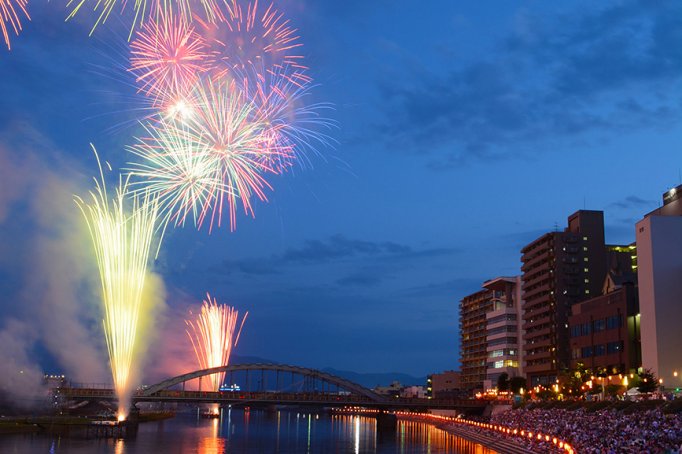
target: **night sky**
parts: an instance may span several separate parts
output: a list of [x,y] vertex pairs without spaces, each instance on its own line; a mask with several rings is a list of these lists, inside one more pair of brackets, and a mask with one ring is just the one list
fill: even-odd
[[[458,301],[491,277],[520,274],[520,248],[546,231],[565,227],[567,215],[581,208],[605,210],[607,243],[634,242],[634,222],[658,205],[663,191],[680,183],[682,128],[682,3],[673,1],[563,2],[498,0],[485,2],[357,0],[289,0],[276,3],[300,31],[307,61],[316,82],[314,99],[334,105],[327,115],[339,126],[328,133],[337,143],[311,154],[290,172],[269,180],[274,188],[267,203],[257,203],[255,219],[240,214],[234,234],[224,227],[211,233],[189,227],[169,231],[154,269],[164,278],[167,308],[158,318],[158,334],[150,340],[151,370],[161,370],[159,357],[179,355],[187,341],[181,319],[207,292],[249,314],[236,354],[317,368],[330,367],[361,372],[398,371],[418,375],[459,367]],[[12,51],[0,48],[0,337],[16,339],[16,349],[45,370],[61,370],[83,379],[102,376],[102,365],[83,370],[83,362],[101,363],[104,358],[99,309],[88,243],[72,194],[85,194],[98,170],[89,143],[117,170],[133,157],[124,149],[140,131],[143,102],[127,72],[127,25],[115,15],[90,38],[87,14],[65,23],[64,1],[31,1],[32,20],[12,42]]]

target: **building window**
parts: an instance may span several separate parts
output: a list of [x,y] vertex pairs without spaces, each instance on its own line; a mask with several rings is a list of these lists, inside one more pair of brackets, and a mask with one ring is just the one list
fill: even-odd
[[606,329],[606,324],[605,319],[599,319],[594,321],[594,331],[597,332],[602,331]]
[[591,333],[591,324],[589,323],[585,323],[579,326],[581,326],[581,333],[583,336],[588,335]]
[[573,349],[572,350],[572,359],[580,359],[581,357],[581,349],[579,348],[575,348]]
[[575,325],[570,328],[571,337],[577,337],[581,336],[581,325]]
[[620,315],[615,315],[617,316],[612,316],[607,318],[607,322],[606,325],[607,329],[611,329],[618,328],[622,326],[622,316]]
[[607,353],[611,354],[616,353],[617,353],[623,350],[623,344],[622,340],[617,342],[611,342],[607,344]]
[[581,357],[583,358],[587,358],[592,356],[592,347],[590,346],[586,347],[583,347],[581,350]]
[[586,273],[590,271],[589,270],[588,268],[584,268],[584,272]]
[[603,344],[598,345],[594,346],[593,352],[593,356],[601,356],[605,355],[606,350],[606,346]]
[[584,262],[588,262],[589,260],[589,258],[588,257],[584,257]]

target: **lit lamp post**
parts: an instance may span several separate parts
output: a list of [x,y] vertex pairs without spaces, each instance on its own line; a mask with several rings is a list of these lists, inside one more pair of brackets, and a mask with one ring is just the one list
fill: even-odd
[[628,389],[629,382],[627,376],[624,376],[622,382],[623,387],[624,385],[625,391],[624,395],[626,400],[629,400]]

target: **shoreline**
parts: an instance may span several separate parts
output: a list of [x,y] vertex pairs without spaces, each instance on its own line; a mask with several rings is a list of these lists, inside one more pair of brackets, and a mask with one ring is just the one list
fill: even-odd
[[[66,435],[72,431],[94,426],[97,421],[102,421],[102,418],[94,417],[82,417],[66,416],[57,416],[19,417],[0,420],[0,436],[7,435],[32,433],[43,434],[57,433]],[[174,418],[175,412],[150,412],[141,414],[138,421],[140,424]]]
[[543,451],[539,451],[530,446],[522,446],[510,440],[495,436],[494,431],[485,431],[490,433],[483,433],[472,429],[460,424],[454,424],[442,421],[437,421],[427,417],[401,415],[398,419],[420,422],[429,424],[451,435],[465,439],[478,444],[502,454],[542,454]]

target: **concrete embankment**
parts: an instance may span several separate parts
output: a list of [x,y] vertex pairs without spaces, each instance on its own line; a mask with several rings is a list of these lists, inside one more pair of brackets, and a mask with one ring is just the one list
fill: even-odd
[[498,434],[491,431],[487,433],[462,424],[449,423],[431,420],[429,418],[401,416],[400,419],[417,421],[432,425],[448,433],[481,445],[499,453],[508,454],[541,454],[537,451],[530,447],[522,446],[515,442],[508,439],[503,438]]

